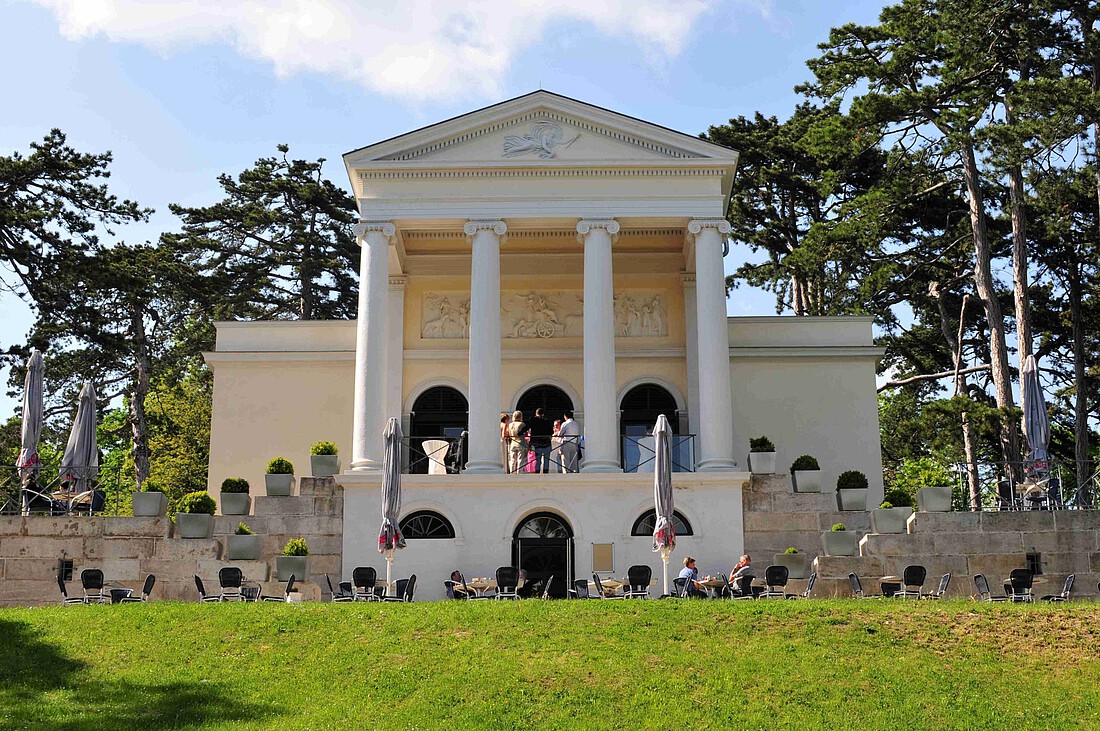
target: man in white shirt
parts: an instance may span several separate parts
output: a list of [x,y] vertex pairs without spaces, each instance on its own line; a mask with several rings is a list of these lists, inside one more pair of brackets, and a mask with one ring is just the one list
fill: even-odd
[[565,419],[559,428],[558,435],[560,442],[561,468],[563,473],[578,473],[578,460],[579,442],[581,435],[581,429],[579,425],[573,418],[573,413],[570,409],[564,412]]

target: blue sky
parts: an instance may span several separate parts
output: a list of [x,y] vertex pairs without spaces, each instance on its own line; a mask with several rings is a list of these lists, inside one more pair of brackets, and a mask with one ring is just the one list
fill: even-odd
[[[806,63],[832,27],[848,22],[874,23],[883,2],[800,0],[602,0],[439,2],[412,0],[396,4],[323,0],[280,0],[262,4],[225,0],[158,0],[0,0],[0,68],[4,69],[6,110],[0,123],[0,155],[22,150],[57,126],[79,151],[113,151],[111,190],[158,210],[150,223],[120,230],[121,240],[149,241],[177,224],[166,208],[170,202],[197,205],[217,201],[216,175],[241,171],[285,141],[296,158],[326,157],[329,177],[347,187],[339,156],[346,151],[541,87],[692,134],[736,116],[760,112],[785,118],[799,100],[791,87],[807,78]],[[22,341],[32,321],[27,308],[11,296],[0,296],[0,347]],[[775,313],[771,295],[736,289],[728,305],[731,315]],[[18,408],[15,400],[0,395],[0,419]],[[726,268],[753,256],[735,246]]]

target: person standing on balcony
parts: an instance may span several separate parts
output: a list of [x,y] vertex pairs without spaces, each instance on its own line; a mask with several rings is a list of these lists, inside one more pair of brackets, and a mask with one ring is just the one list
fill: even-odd
[[552,445],[551,440],[553,433],[552,423],[546,419],[542,407],[535,410],[535,415],[529,422],[530,434],[530,443],[535,455],[534,473],[549,474],[550,453]]
[[511,422],[511,416],[505,412],[502,412],[500,418],[500,432],[501,442],[502,464],[506,472],[511,472],[510,463],[509,427]]
[[526,437],[530,429],[523,421],[523,413],[517,410],[512,415],[511,423],[507,426],[510,448],[509,471],[515,473],[522,472],[527,461],[528,450]]
[[578,473],[578,463],[579,441],[581,434],[581,429],[579,425],[573,418],[573,413],[570,409],[564,412],[565,419],[558,431],[558,436],[560,443],[560,450],[563,473]]

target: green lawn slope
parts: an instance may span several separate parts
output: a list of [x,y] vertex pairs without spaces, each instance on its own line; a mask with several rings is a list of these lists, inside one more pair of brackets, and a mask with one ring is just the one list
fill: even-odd
[[638,602],[595,601],[449,602],[409,604],[185,604],[164,602],[139,605],[0,610],[0,729],[127,729],[546,728],[855,728],[1100,728],[1100,605],[1012,606],[968,602],[822,601],[731,602],[666,600]]

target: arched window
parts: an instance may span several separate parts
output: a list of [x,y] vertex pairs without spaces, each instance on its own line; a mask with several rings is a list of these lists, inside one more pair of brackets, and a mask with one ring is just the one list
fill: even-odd
[[542,512],[530,516],[516,528],[514,537],[518,539],[564,539],[572,537],[572,532],[567,522],[559,516],[548,512]]
[[399,524],[399,528],[406,539],[452,539],[456,538],[454,529],[449,520],[439,513],[432,511],[417,511],[406,516]]
[[[631,531],[631,536],[652,536],[654,531],[656,521],[655,510],[651,509],[642,514],[635,522]],[[694,534],[690,523],[679,511],[674,511],[673,518],[673,527],[677,536],[689,536]]]
[[679,433],[679,419],[675,398],[668,390],[659,385],[651,383],[644,383],[631,388],[623,397],[620,404],[621,420],[621,435],[641,436],[650,433],[658,416],[664,414],[669,420],[673,433]]
[[457,389],[447,386],[436,386],[427,389],[416,398],[411,411],[410,437],[457,437],[468,425],[468,401]]
[[542,408],[547,419],[551,421],[562,419],[565,411],[574,409],[574,405],[568,395],[561,389],[556,386],[545,384],[532,387],[524,392],[518,401],[516,409],[523,412],[525,420],[533,417],[537,408]]

